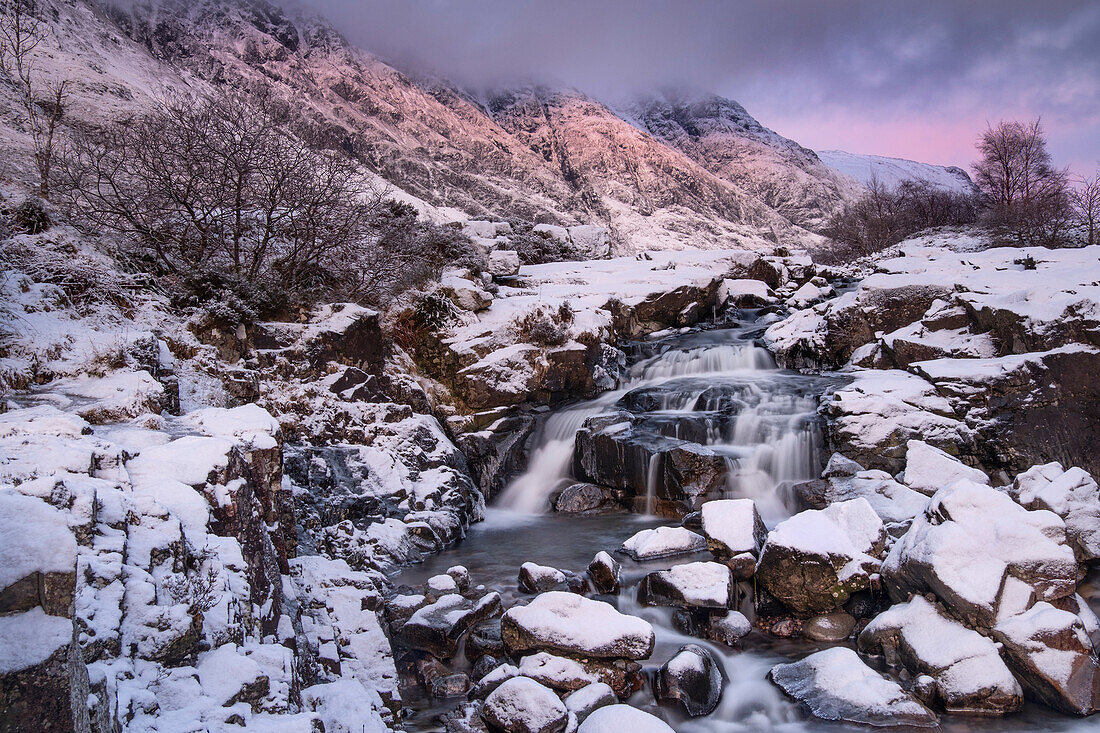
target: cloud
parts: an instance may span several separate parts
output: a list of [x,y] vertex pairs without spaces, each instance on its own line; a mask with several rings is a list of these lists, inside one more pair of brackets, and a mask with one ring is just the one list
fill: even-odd
[[716,92],[740,101],[763,123],[814,148],[832,147],[966,165],[974,138],[989,120],[1042,115],[1050,132],[1052,149],[1058,161],[1091,168],[1100,158],[1100,4],[1091,1],[947,0],[857,2],[694,0],[304,0],[334,21],[353,42],[404,68],[427,70],[474,89],[531,80],[574,86],[604,99],[679,85]]

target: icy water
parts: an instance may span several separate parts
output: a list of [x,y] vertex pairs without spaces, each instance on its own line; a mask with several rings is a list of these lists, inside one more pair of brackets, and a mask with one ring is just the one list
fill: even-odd
[[[752,343],[753,327],[687,334],[646,347],[656,352],[637,363],[622,388],[590,402],[567,407],[549,416],[528,445],[531,450],[528,471],[511,483],[489,510],[486,521],[472,528],[464,542],[422,564],[407,568],[394,578],[396,584],[417,585],[459,563],[470,569],[473,584],[500,591],[506,608],[523,595],[517,589],[518,567],[527,561],[582,573],[599,550],[615,551],[631,534],[648,527],[675,524],[673,520],[624,512],[590,517],[562,516],[548,512],[550,494],[570,480],[574,435],[585,419],[643,395],[657,430],[677,432],[679,422],[694,439],[726,455],[731,475],[723,493],[727,497],[747,496],[756,500],[769,527],[790,514],[784,490],[790,483],[816,477],[824,458],[815,416],[818,398],[832,380],[795,374],[777,369],[769,354]],[[623,593],[602,598],[623,611],[647,619],[655,628],[658,643],[645,669],[650,674],[687,642],[707,646],[722,666],[725,683],[720,707],[709,716],[690,720],[671,708],[658,707],[648,684],[627,702],[664,718],[676,731],[725,733],[791,731],[869,730],[861,726],[825,722],[811,718],[765,678],[774,664],[797,659],[829,645],[775,638],[755,630],[735,649],[682,634],[671,625],[672,609],[643,606],[636,601],[637,584],[646,573],[710,556],[704,553],[697,557],[680,557],[637,564],[619,555],[623,568]],[[941,715],[942,730],[955,732],[1032,731],[1096,731],[1097,722],[1058,715],[1030,704],[1023,712],[1007,718],[989,719]],[[402,692],[411,714],[403,725],[409,731],[442,731],[437,717],[461,702],[429,700],[412,681]],[[1100,611],[1100,577],[1095,574],[1079,589],[1082,595]],[[742,584],[742,611],[752,619],[751,585]],[[460,652],[456,666],[465,664]]]

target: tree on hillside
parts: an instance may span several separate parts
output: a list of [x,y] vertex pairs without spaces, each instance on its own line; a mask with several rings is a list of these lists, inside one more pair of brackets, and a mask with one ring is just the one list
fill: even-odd
[[49,199],[54,165],[57,155],[57,130],[63,116],[68,92],[68,81],[39,83],[32,54],[46,36],[47,30],[43,23],[33,15],[33,4],[27,0],[0,0],[0,74],[14,88],[24,112],[33,150],[34,163],[39,175],[39,196]]
[[1054,168],[1040,119],[1025,124],[1017,121],[1002,121],[983,132],[977,143],[979,159],[973,166],[975,181],[984,198],[986,223],[1006,229],[1020,245],[1062,245],[1066,243],[1072,223],[1072,211],[1067,170]]
[[1091,245],[1100,243],[1100,229],[1098,225],[1100,218],[1100,172],[1089,178],[1082,178],[1072,193],[1072,198],[1079,221],[1086,231],[1087,243]]

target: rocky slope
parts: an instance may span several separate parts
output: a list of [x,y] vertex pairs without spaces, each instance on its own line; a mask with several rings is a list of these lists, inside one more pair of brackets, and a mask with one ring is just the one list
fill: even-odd
[[868,186],[874,182],[892,189],[905,180],[923,181],[943,190],[957,193],[972,194],[977,190],[966,171],[954,166],[940,166],[903,159],[872,155],[860,155],[838,150],[817,151],[818,158],[827,166]]

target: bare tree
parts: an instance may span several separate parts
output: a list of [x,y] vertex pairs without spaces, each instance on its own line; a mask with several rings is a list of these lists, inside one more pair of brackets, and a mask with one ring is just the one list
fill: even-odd
[[1087,237],[1087,244],[1091,245],[1100,243],[1100,230],[1098,230],[1098,219],[1100,219],[1100,172],[1089,178],[1081,178],[1072,193],[1072,197],[1079,222],[1086,229]]
[[1040,119],[1025,124],[1017,121],[1002,121],[986,130],[979,138],[977,145],[979,160],[973,165],[975,181],[985,200],[987,222],[1005,228],[1012,232],[1020,244],[1060,245],[1066,243],[1072,222],[1067,169],[1054,168],[1047,146]]
[[29,0],[0,0],[0,71],[15,90],[23,108],[32,144],[34,162],[39,175],[39,196],[49,199],[55,158],[58,127],[63,116],[68,94],[68,81],[38,83],[32,52],[42,43],[48,31],[46,27],[33,13],[33,3]]

